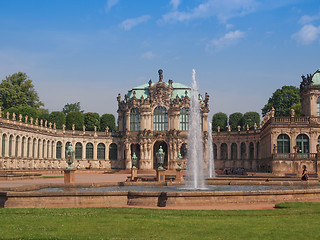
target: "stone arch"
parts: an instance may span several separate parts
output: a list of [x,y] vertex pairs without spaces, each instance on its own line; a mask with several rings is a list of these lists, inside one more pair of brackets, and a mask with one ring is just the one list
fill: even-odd
[[168,146],[166,142],[162,140],[163,141],[159,140],[154,143],[153,150],[153,165],[154,169],[157,169],[159,165],[159,163],[157,161],[156,154],[159,150],[160,146],[162,146],[162,148],[165,154],[164,156],[164,160],[163,167],[166,168],[168,167]]
[[140,148],[140,144],[131,144],[130,149],[131,147],[131,160],[134,152],[137,158],[137,160],[136,167],[139,168],[140,164],[139,162],[141,157]]
[[7,135],[4,133],[2,136],[2,157],[5,157],[6,151],[6,139]]

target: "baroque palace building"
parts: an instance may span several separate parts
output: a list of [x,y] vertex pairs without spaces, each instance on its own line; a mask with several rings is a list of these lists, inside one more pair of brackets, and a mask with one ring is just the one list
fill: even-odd
[[[180,152],[183,157],[183,167],[186,167],[186,159],[188,143],[190,87],[170,80],[166,84],[163,80],[163,70],[158,70],[159,80],[153,84],[152,80],[145,84],[131,89],[122,99],[120,93],[117,97],[118,105],[118,132],[114,133],[109,132],[87,131],[83,127],[83,131],[56,129],[55,124],[40,121],[25,117],[6,114],[0,121],[0,170],[23,170],[64,169],[67,165],[65,159],[65,149],[70,143],[75,151],[75,158],[74,167],[78,169],[84,169],[90,161],[93,168],[102,169],[129,169],[133,166],[131,158],[134,152],[138,158],[137,167],[141,170],[157,169],[156,153],[161,146],[165,153],[164,167],[168,169],[177,169],[177,157]],[[300,88],[302,112],[303,116],[298,118],[292,110],[290,117],[276,117],[274,108],[267,114],[259,126],[244,130],[239,127],[237,131],[213,132],[213,146],[216,169],[239,168],[251,171],[271,172],[277,175],[294,174],[299,174],[304,164],[310,172],[316,174],[320,168],[318,165],[320,136],[320,69],[313,74],[303,76]],[[204,152],[204,168],[207,162],[208,133],[209,95],[206,93],[203,98],[199,93],[200,110],[201,114],[202,137]]]

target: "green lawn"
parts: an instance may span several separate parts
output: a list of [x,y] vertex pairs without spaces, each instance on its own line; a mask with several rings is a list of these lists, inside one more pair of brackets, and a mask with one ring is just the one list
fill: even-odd
[[149,209],[125,208],[88,208],[66,209],[0,209],[0,239],[7,239],[287,239],[320,239],[320,203],[285,203],[277,205],[283,208],[269,210],[223,211],[213,210],[209,211]]

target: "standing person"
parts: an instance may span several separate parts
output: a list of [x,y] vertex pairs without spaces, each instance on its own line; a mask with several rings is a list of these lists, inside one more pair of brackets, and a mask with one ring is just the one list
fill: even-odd
[[306,166],[307,165],[303,165],[303,168],[301,180],[308,180],[308,176],[309,178],[308,173]]

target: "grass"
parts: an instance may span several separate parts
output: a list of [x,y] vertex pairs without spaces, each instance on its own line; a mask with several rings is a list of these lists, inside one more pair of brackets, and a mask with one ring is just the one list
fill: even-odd
[[277,205],[282,208],[268,210],[250,210],[230,211],[206,210],[184,210],[146,209],[128,208],[90,208],[56,209],[0,209],[0,239],[287,239],[320,239],[320,203],[284,203]]

